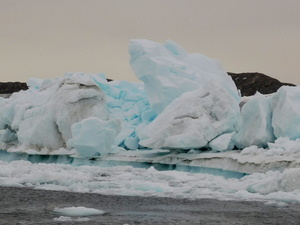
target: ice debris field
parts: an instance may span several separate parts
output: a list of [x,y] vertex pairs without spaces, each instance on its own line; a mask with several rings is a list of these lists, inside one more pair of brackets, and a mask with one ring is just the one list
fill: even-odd
[[33,78],[28,80],[28,90],[12,94],[9,98],[0,98],[0,185],[108,194],[170,197],[177,198],[205,198],[262,200],[274,202],[300,202],[300,87],[281,87],[276,93],[266,96],[258,93],[253,96],[241,97],[234,83],[217,60],[211,59],[201,54],[190,54],[177,44],[169,40],[162,44],[146,40],[132,40],[129,45],[130,63],[135,74],[142,82],[113,81],[108,82],[104,74],[67,73],[62,77],[44,80]]

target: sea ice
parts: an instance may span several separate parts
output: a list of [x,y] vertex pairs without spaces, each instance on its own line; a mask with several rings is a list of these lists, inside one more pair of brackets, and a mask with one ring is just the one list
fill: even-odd
[[104,211],[92,208],[88,208],[80,206],[76,207],[72,206],[74,207],[56,208],[53,211],[58,214],[60,214],[64,216],[80,216],[78,217],[87,216],[100,215],[104,214]]
[[[5,186],[11,186],[28,187],[47,190],[59,190],[81,192],[96,193],[108,195],[150,196],[194,199],[207,198],[246,200],[255,200],[288,202],[300,202],[300,186],[299,179],[300,169],[296,168],[286,169],[282,171],[270,171],[266,173],[255,173],[245,176],[241,179],[233,178],[228,178],[202,173],[196,173],[173,171],[158,171],[151,167],[147,169],[124,166],[105,167],[93,166],[81,166],[77,167],[69,165],[57,164],[47,164],[41,163],[33,164],[27,161],[18,160],[20,161],[6,162],[0,161],[0,185]],[[54,211],[64,216],[88,216],[94,214],[104,214],[102,210],[83,208],[85,207],[69,207],[65,208],[58,208]]]
[[77,221],[78,222],[86,222],[92,220],[89,218],[80,218],[82,217],[74,218],[76,219],[66,216],[59,216],[61,217],[57,217],[53,219],[54,221],[63,222]]

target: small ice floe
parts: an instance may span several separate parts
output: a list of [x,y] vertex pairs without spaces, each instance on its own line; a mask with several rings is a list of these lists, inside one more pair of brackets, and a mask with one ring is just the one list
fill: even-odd
[[69,217],[71,216],[75,217],[76,216],[80,217],[89,216],[100,215],[104,214],[104,211],[92,208],[88,208],[80,206],[78,207],[76,207],[72,206],[74,207],[56,208],[53,211],[58,214]]
[[90,219],[88,218],[83,218],[79,217],[75,219],[71,218],[72,217],[61,216],[53,219],[54,221],[65,222],[73,221],[84,222],[90,221]]
[[264,205],[274,207],[285,207],[289,206],[289,204],[284,202],[272,201],[273,200],[269,201],[268,201],[264,203]]

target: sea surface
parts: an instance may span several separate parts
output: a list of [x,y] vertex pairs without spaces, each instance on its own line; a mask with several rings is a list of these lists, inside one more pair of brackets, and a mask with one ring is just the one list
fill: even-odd
[[[44,224],[42,225],[55,224],[77,224],[86,225],[103,224],[108,225],[159,224],[178,224],[182,225],[203,224],[211,225],[218,224],[230,225],[249,224],[257,225],[262,224],[300,224],[300,204],[290,204],[283,206],[267,205],[263,202],[247,201],[221,201],[213,199],[200,199],[196,200],[149,197],[119,196],[112,196],[89,193],[79,193],[60,191],[36,190],[37,189],[18,187],[0,187],[0,224],[5,225],[16,224],[29,225]],[[106,213],[102,215],[92,216],[85,217],[90,221],[75,221],[77,217],[72,221],[54,221],[61,216],[54,213],[53,209],[74,206],[80,206],[102,210]]]

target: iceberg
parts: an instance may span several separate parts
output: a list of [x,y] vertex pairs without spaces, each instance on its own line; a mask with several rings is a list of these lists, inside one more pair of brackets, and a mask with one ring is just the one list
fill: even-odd
[[104,121],[96,117],[90,117],[74,124],[73,124],[71,128],[72,132],[72,138],[68,140],[67,146],[71,148],[75,148],[79,156],[84,157],[102,156],[107,154],[112,151],[113,147],[114,140],[116,136],[120,131],[120,121],[113,119],[115,120]]
[[118,147],[128,150],[151,148],[182,149],[187,150],[204,148],[219,152],[231,150],[236,147],[241,149],[253,146],[267,148],[281,138],[286,137],[290,140],[295,140],[300,137],[299,107],[300,91],[299,87],[281,87],[276,94],[267,97],[259,94],[242,100],[238,91],[231,78],[222,68],[220,63],[201,54],[189,54],[184,49],[174,42],[169,40],[162,44],[146,40],[132,40],[129,45],[130,61],[131,66],[136,75],[142,82],[137,83],[124,81],[114,81],[108,82],[104,74],[67,73],[64,77],[43,80],[34,78],[28,80],[28,90],[15,93],[8,99],[0,98],[0,148],[5,149],[18,149],[22,151],[27,148],[34,149],[41,153],[54,152],[61,148],[65,151],[77,152],[80,157],[93,157],[99,155],[106,155]]
[[300,138],[300,87],[298,86],[293,87],[283,86],[274,95],[271,100],[271,105],[273,113],[272,122],[272,126],[274,130],[274,134],[276,138],[287,137],[293,140]]
[[149,99],[152,109],[158,114],[162,113],[166,106],[170,104],[175,99],[181,96],[183,93],[195,90],[207,86],[209,82],[212,83],[216,81],[222,85],[235,100],[236,102],[240,102],[240,98],[235,85],[230,76],[223,70],[221,65],[217,60],[211,59],[201,54],[188,54],[184,49],[174,42],[169,40],[162,44],[147,40],[131,40],[129,45],[130,61],[131,66],[136,75],[145,85],[145,90]]
[[[24,187],[28,186],[40,189],[92,192],[103,194],[151,196],[194,199],[211,197],[225,199],[266,200],[290,202],[299,202],[300,146],[300,87],[283,87],[271,96],[257,95],[241,99],[232,79],[224,72],[218,61],[210,59],[200,54],[189,54],[172,40],[162,44],[145,40],[132,40],[129,47],[131,67],[142,82],[136,83],[124,81],[107,81],[104,74],[67,73],[64,77],[43,80],[32,78],[28,81],[29,90],[12,94],[8,99],[0,98],[0,185]],[[65,208],[68,214],[81,212],[87,213],[84,208]],[[78,221],[70,217],[58,217],[56,221]]]
[[240,149],[242,149],[250,146],[255,145],[259,147],[266,147],[268,143],[272,142],[276,139],[273,133],[272,122],[272,113],[270,103],[270,97],[267,97],[261,94],[257,93],[256,95],[252,97],[249,101],[244,104],[241,110],[241,121],[240,128],[238,132],[234,138],[236,146]]
[[235,145],[234,144],[233,138],[235,134],[235,132],[230,132],[232,133],[226,133],[222,134],[211,141],[210,141],[208,146],[212,149],[219,152],[230,150],[232,150],[233,149]]
[[201,148],[207,146],[207,144],[215,138],[225,133],[235,132],[238,126],[237,122],[240,114],[240,110],[238,105],[234,98],[228,93],[224,87],[219,85],[216,82],[197,90],[185,93],[168,105],[161,114],[141,132],[141,137],[140,145],[150,148],[167,148],[182,149]]
[[[66,146],[67,141],[71,138],[71,126],[75,123],[87,118],[94,116],[104,120],[108,120],[108,113],[106,108],[105,95],[96,84],[87,76],[83,77],[74,75],[72,78],[68,77],[63,78],[59,78],[41,85],[39,89],[34,88],[18,93],[13,94],[11,98],[7,100],[2,109],[0,117],[1,118],[0,129],[7,135],[2,135],[2,141],[9,142],[14,134],[20,143],[39,149],[46,148],[54,150]],[[8,136],[8,131],[12,133]]]

